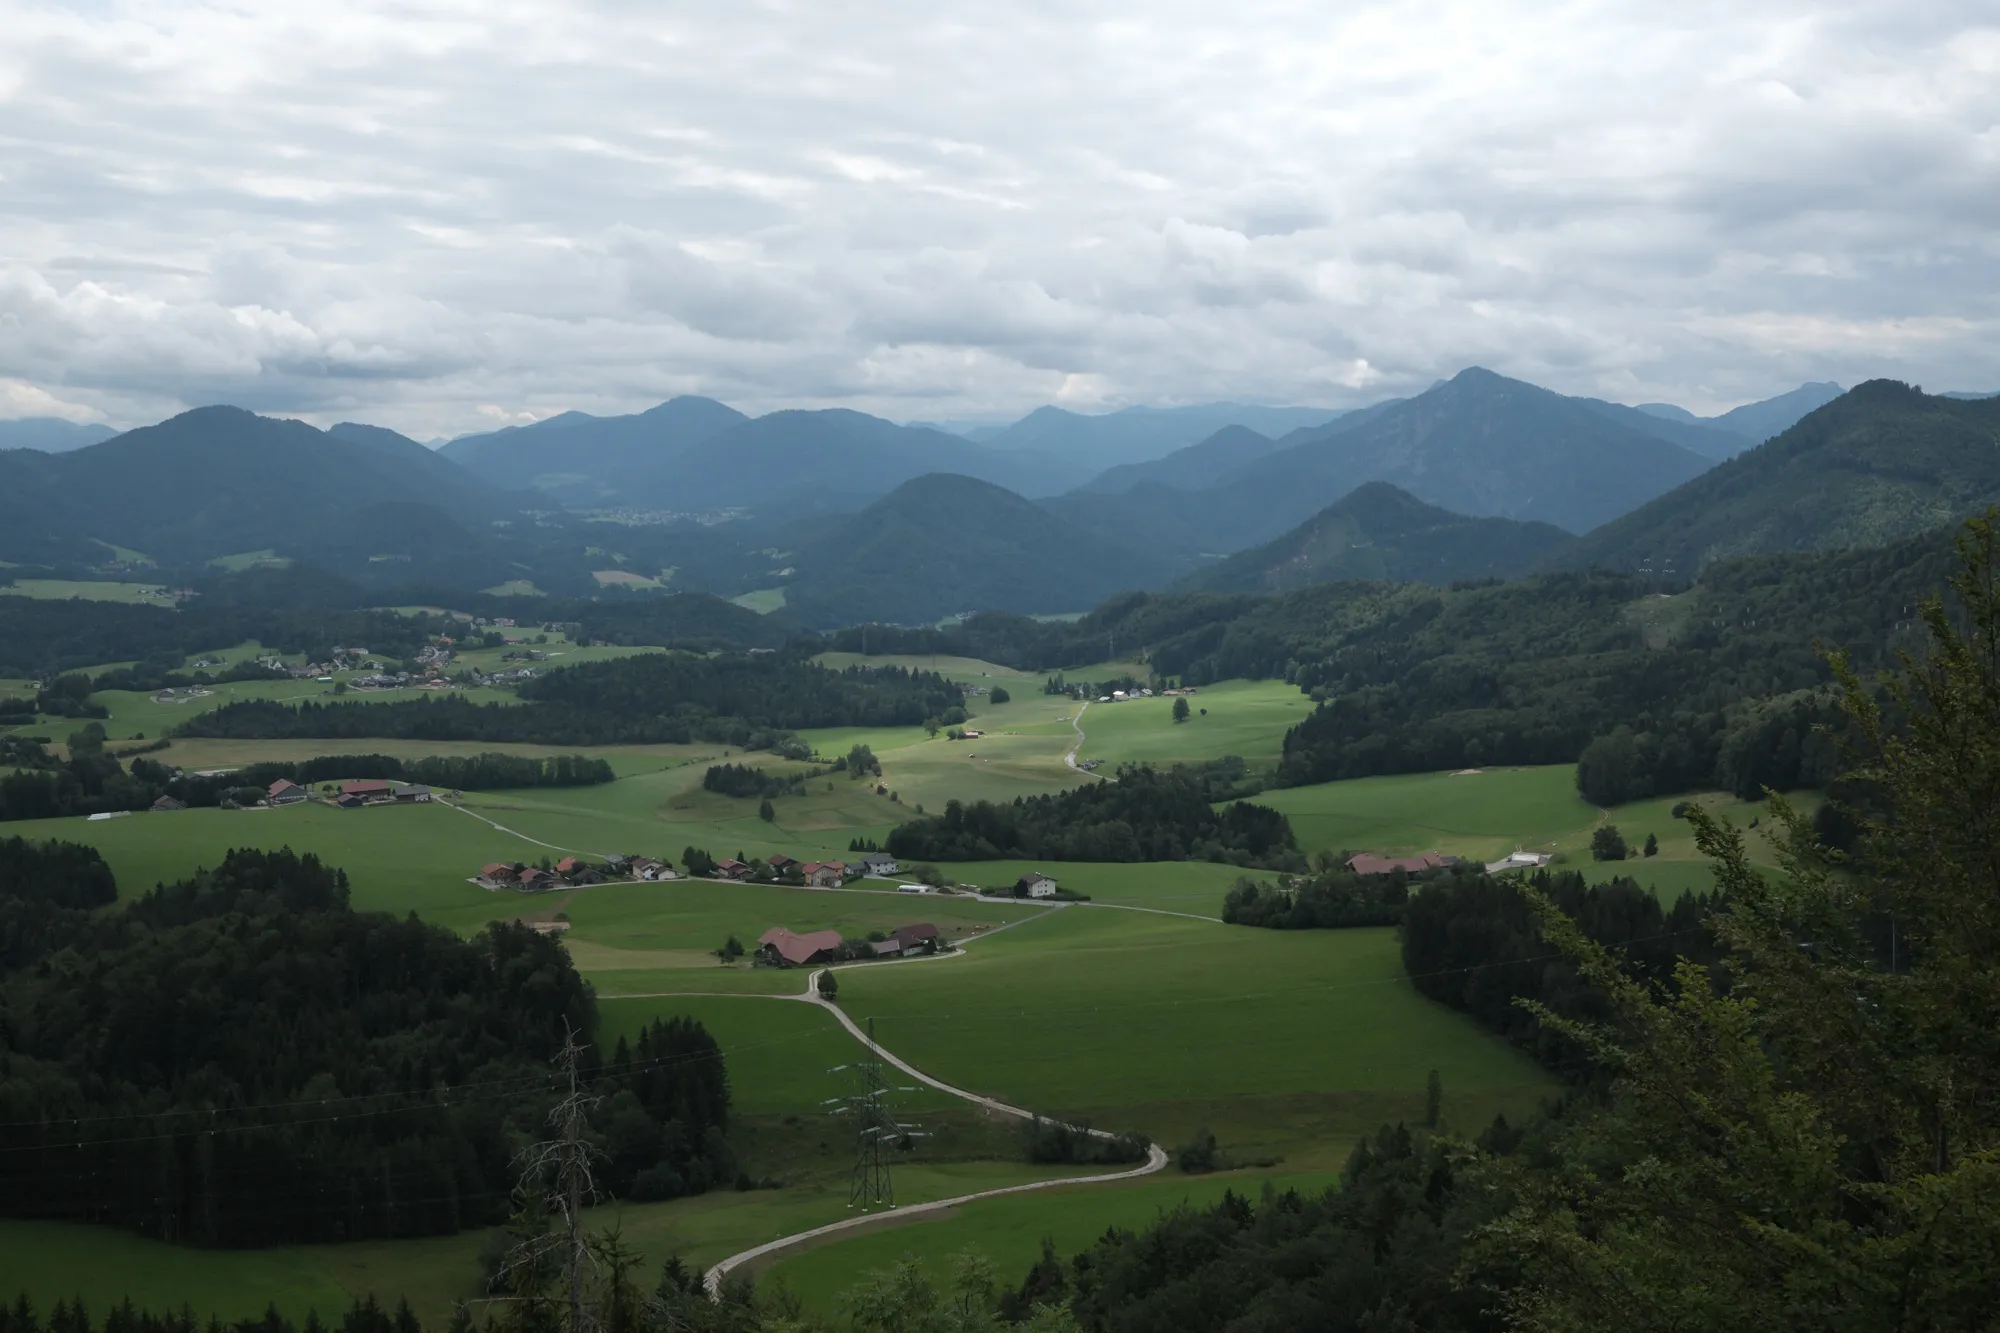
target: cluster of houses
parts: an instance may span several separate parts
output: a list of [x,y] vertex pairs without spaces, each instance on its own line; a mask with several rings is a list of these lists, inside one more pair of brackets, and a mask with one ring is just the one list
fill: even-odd
[[573,855],[566,856],[547,869],[518,862],[485,864],[472,882],[489,889],[514,889],[524,892],[536,892],[606,883],[621,880],[655,882],[677,879],[678,875],[667,862],[643,856],[613,854],[599,867]]
[[943,942],[937,928],[929,923],[913,923],[897,927],[882,939],[847,941],[835,929],[796,933],[784,927],[773,927],[759,937],[754,960],[761,965],[783,967],[813,966],[832,962],[900,957],[936,953]]

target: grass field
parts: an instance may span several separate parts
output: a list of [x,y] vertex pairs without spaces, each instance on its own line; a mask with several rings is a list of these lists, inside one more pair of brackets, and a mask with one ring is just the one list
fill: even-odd
[[44,599],[77,599],[137,604],[171,605],[161,585],[148,583],[43,579],[22,579],[14,582],[0,585],[0,595],[13,595]]
[[1284,733],[1314,708],[1312,700],[1295,687],[1280,681],[1232,681],[1204,687],[1187,701],[1192,711],[1188,722],[1172,722],[1173,699],[1159,698],[1132,700],[1112,704],[1092,703],[1081,721],[1088,738],[1079,757],[1101,759],[1108,765],[1139,761],[1161,765],[1201,761],[1233,755],[1242,757],[1254,768],[1273,768],[1281,754]]
[[730,599],[735,604],[762,615],[766,615],[781,608],[786,605],[786,594],[784,588],[769,588],[750,591]]
[[883,1044],[940,1078],[1047,1112],[1083,1116],[1103,1128],[1140,1130],[1172,1144],[1206,1123],[1231,1147],[1307,1167],[1337,1166],[1360,1131],[1420,1112],[1427,1073],[1438,1068],[1455,1107],[1472,1121],[1527,1108],[1549,1084],[1525,1058],[1462,1018],[1417,996],[1403,976],[1393,931],[1262,932],[1152,914],[1069,907],[982,943],[951,965],[851,970],[841,974],[841,1005],[855,1019],[876,1018]]

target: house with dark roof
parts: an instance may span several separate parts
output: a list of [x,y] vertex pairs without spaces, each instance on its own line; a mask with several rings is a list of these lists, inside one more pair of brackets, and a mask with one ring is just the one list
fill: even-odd
[[899,873],[899,863],[895,857],[885,852],[869,852],[860,857],[860,866],[865,875],[891,875]]
[[400,784],[393,788],[391,794],[394,800],[400,803],[427,803],[433,799],[433,790],[425,784]]
[[1350,871],[1363,875],[1379,875],[1401,870],[1412,875],[1459,864],[1459,858],[1427,852],[1415,856],[1399,857],[1382,857],[1367,853],[1361,853],[1349,858],[1347,866]]
[[727,859],[715,862],[715,872],[718,877],[734,881],[747,881],[753,874],[752,868],[746,863],[736,859]]
[[913,923],[897,927],[892,933],[893,938],[900,944],[904,953],[922,952],[926,953],[935,952],[940,940],[939,930],[931,923]]
[[889,957],[901,957],[905,951],[904,945],[899,939],[892,937],[884,940],[872,942],[871,946],[876,957],[880,958]]
[[151,812],[169,812],[187,809],[186,803],[170,795],[161,795],[150,807]]
[[768,858],[767,863],[773,872],[781,877],[787,876],[794,870],[800,868],[801,862],[784,854],[775,854]]
[[1058,889],[1057,883],[1053,878],[1039,872],[1031,872],[1017,879],[1015,887],[1016,897],[1039,898],[1051,898],[1057,895]]
[[799,934],[782,927],[773,927],[760,936],[758,943],[758,956],[768,964],[784,967],[813,965],[830,961],[833,953],[843,942],[839,932],[830,929]]
[[478,877],[481,881],[494,885],[512,885],[518,882],[522,868],[516,863],[489,863],[481,868]]

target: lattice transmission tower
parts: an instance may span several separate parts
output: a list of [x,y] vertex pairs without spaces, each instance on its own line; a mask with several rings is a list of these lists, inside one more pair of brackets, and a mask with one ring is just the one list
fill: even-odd
[[911,1139],[925,1137],[917,1125],[897,1121],[888,1105],[888,1093],[915,1089],[889,1086],[874,1035],[874,1021],[870,1018],[864,1055],[854,1065],[839,1067],[830,1072],[850,1070],[856,1075],[857,1091],[849,1096],[830,1099],[835,1114],[851,1116],[855,1122],[856,1155],[852,1176],[849,1207],[895,1207],[890,1153]]

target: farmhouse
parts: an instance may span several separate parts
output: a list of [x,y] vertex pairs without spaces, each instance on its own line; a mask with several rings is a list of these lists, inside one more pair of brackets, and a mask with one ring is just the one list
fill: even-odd
[[801,863],[785,854],[773,854],[767,862],[773,872],[781,877],[789,875],[793,870],[801,867]]
[[828,961],[843,942],[840,934],[832,929],[796,934],[783,927],[773,927],[759,937],[757,953],[761,961],[774,966],[804,966]]
[[398,785],[386,780],[371,779],[345,781],[341,787],[341,804],[345,806],[349,797],[357,798],[364,803],[393,799],[393,789]]
[[1361,853],[1349,858],[1347,865],[1352,872],[1363,875],[1389,874],[1397,870],[1415,874],[1459,864],[1459,858],[1428,852],[1415,856],[1405,857],[1381,857],[1368,853]]
[[1017,879],[1015,890],[1017,897],[1040,898],[1052,898],[1058,893],[1058,885],[1054,879],[1039,872],[1031,872]]
[[552,890],[563,886],[561,881],[552,873],[535,868],[522,871],[519,877],[519,887],[525,892],[536,892]]
[[876,957],[900,957],[904,952],[904,947],[901,941],[892,937],[884,940],[871,942],[871,946]]
[[478,878],[481,882],[494,886],[511,886],[517,884],[523,868],[519,863],[489,863],[481,868]]
[[899,873],[899,865],[895,857],[885,852],[869,852],[860,857],[860,866],[865,875],[891,875]]
[[734,881],[746,881],[751,878],[753,871],[747,863],[733,859],[726,859],[715,863],[715,872],[718,877]]
[[394,800],[400,803],[427,803],[433,799],[433,790],[426,785],[420,784],[402,784],[394,787],[391,794]]
[[835,861],[805,863],[798,868],[808,886],[820,888],[838,888],[844,884],[846,867],[843,863]]
[[170,795],[162,795],[150,807],[151,812],[167,812],[187,809],[186,803]]
[[935,952],[940,940],[938,928],[929,923],[913,923],[897,927],[892,934],[904,953],[930,953]]
[[555,863],[554,868],[557,874],[567,875],[575,873],[584,867],[584,863],[578,858],[572,855],[564,857]]
[[268,803],[273,806],[287,805],[309,799],[309,794],[305,789],[286,779],[279,779],[268,786],[266,798]]

